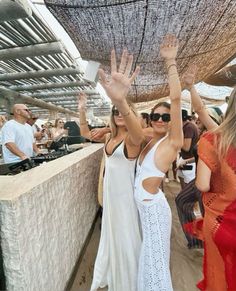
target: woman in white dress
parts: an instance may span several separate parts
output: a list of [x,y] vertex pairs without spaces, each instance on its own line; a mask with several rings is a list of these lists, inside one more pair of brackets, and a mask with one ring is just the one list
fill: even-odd
[[[116,59],[114,50],[111,54],[111,76],[108,82],[103,70],[100,70],[101,83],[114,104],[111,115],[111,134],[104,146],[105,162],[105,172],[103,188],[103,211],[101,235],[97,257],[95,262],[93,279],[91,291],[108,286],[109,291],[137,291],[137,281],[138,263],[141,243],[141,239],[137,207],[134,200],[134,184],[135,164],[140,151],[142,140],[142,130],[141,125],[133,111],[131,106],[127,103],[126,98],[131,85],[139,71],[138,67],[130,78],[130,74],[133,57],[128,55],[126,49],[122,55],[121,61],[118,72],[116,66]],[[80,120],[81,134],[88,138],[91,137],[87,125],[85,113],[85,97],[83,94],[80,98]]]
[[139,264],[138,283],[137,291],[169,291],[173,290],[169,268],[170,246],[171,222],[171,213],[170,208],[164,194],[159,188],[162,181],[171,164],[176,158],[177,154],[181,147],[183,140],[181,112],[181,87],[178,75],[175,58],[177,54],[178,42],[174,36],[169,35],[165,37],[160,50],[161,56],[164,58],[168,73],[168,79],[170,90],[170,95],[171,105],[165,102],[157,104],[152,110],[150,117],[153,130],[153,138],[146,146],[141,153],[137,163],[137,171],[135,181],[135,196],[141,220],[143,239]]

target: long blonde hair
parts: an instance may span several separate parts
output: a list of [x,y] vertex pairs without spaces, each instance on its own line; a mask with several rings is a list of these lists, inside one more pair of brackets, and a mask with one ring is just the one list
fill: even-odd
[[[117,134],[118,133],[117,126],[115,123],[114,119],[113,110],[115,109],[115,105],[113,105],[112,108],[110,116],[110,123],[111,133],[111,137],[115,137]],[[138,114],[134,105],[131,101],[127,100],[129,101],[127,101],[131,109],[134,113],[137,117],[138,115]]]
[[214,131],[219,138],[217,141],[217,145],[220,157],[225,157],[228,151],[230,146],[236,147],[236,87],[235,87],[231,94],[229,98],[228,106],[224,117],[224,120],[219,127],[214,130]]

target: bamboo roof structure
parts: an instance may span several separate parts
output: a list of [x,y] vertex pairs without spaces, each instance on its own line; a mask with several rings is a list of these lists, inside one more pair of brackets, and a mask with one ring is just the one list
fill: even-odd
[[[78,117],[77,110],[77,96],[80,91],[86,91],[89,96],[89,101],[90,107],[94,108],[94,113],[99,115],[108,114],[110,106],[96,90],[93,83],[83,79],[83,72],[76,61],[67,50],[62,42],[54,34],[48,26],[37,13],[34,9],[30,15],[21,19],[12,19],[8,13],[8,21],[0,21],[0,99],[4,98],[8,100],[0,102],[3,111],[7,111],[6,104],[10,104],[24,102],[28,104],[32,111],[40,113],[47,113],[48,111],[54,111],[76,116]],[[53,101],[50,99],[54,97]]]
[[125,46],[134,56],[134,66],[141,65],[141,71],[133,86],[130,95],[134,102],[144,102],[167,96],[169,92],[167,84],[166,71],[163,61],[160,57],[159,52],[160,44],[164,35],[171,33],[176,35],[180,43],[177,60],[180,76],[190,64],[195,63],[198,67],[197,81],[203,81],[223,67],[236,56],[236,0],[192,0],[184,1],[174,0],[170,1],[148,0],[103,0],[99,1],[85,0],[45,0],[46,5],[72,38],[83,59],[100,62],[104,67],[108,68],[111,48],[115,48],[119,55]]

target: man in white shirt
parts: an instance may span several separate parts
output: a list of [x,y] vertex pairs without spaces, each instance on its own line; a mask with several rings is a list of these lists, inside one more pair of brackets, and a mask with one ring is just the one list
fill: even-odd
[[2,129],[2,147],[3,157],[4,163],[16,163],[29,158],[33,156],[33,153],[39,154],[39,151],[35,143],[33,134],[31,126],[25,122],[30,118],[30,112],[26,105],[22,104],[15,104],[13,107],[13,113],[14,117],[11,121],[6,122]]

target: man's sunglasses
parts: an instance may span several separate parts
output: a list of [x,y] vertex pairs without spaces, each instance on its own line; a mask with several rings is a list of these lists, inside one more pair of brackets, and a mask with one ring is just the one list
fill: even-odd
[[25,111],[30,112],[30,110],[28,109],[21,109]]
[[162,114],[156,113],[151,113],[150,116],[150,120],[153,121],[157,121],[161,118],[162,121],[165,122],[169,122],[171,118],[170,119],[170,115],[169,113],[165,113],[161,115]]

